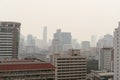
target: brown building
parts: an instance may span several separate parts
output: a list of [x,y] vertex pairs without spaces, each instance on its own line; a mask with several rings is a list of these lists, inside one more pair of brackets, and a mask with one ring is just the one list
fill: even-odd
[[0,64],[0,80],[55,80],[55,68],[52,64],[48,63],[40,62],[34,62],[33,60],[29,60],[28,61],[26,60],[25,60],[21,61],[23,60],[18,61],[14,60],[16,61],[4,61],[1,63]]
[[18,51],[19,41],[20,31],[20,27],[21,23],[15,22],[0,22],[0,59],[14,59],[12,58],[17,59],[18,57]]

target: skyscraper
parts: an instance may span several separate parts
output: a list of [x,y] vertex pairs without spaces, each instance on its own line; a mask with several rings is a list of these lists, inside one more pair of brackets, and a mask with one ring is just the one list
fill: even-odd
[[96,36],[94,34],[91,38],[91,47],[96,47]]
[[20,27],[21,23],[17,22],[0,22],[0,59],[10,59],[14,58],[17,59],[18,57],[18,51],[19,47],[18,49],[19,43],[20,31]]
[[45,26],[43,30],[43,49],[47,49],[47,27]]
[[120,21],[118,26],[119,27],[115,29],[114,34],[114,42],[113,40],[114,46],[114,63],[115,61],[114,66],[114,80],[120,80]]
[[43,40],[44,44],[47,44],[47,27],[45,26],[43,30]]

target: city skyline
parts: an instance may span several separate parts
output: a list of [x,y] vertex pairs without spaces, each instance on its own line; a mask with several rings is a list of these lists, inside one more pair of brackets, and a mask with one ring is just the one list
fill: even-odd
[[35,0],[37,1],[31,0],[11,0],[13,1],[5,0],[0,0],[0,6],[1,12],[0,21],[15,21],[20,22],[22,23],[21,28],[21,33],[25,35],[31,34],[34,35],[39,38],[42,39],[42,31],[44,26],[47,26],[48,30],[48,39],[52,39],[53,37],[53,32],[54,34],[57,29],[62,29],[62,31],[67,32],[71,32],[73,38],[78,39],[78,41],[82,41],[89,40],[89,42],[92,35],[97,35],[98,37],[102,36],[106,34],[113,34],[114,29],[117,27],[117,24],[120,20],[120,15],[119,7],[120,9],[119,3],[120,1],[118,0],[110,0],[112,1],[106,0],[107,1],[103,0],[77,0],[75,1],[71,0],[67,1],[63,0],[58,1],[58,0]]

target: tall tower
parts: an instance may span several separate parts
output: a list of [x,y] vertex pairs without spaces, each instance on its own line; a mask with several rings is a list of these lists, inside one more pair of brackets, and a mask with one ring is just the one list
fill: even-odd
[[96,47],[96,37],[97,36],[93,35],[91,37],[91,47]]
[[20,31],[20,27],[21,23],[15,22],[0,22],[0,59],[14,59],[12,58],[17,59],[18,58],[18,54],[19,44]]
[[45,25],[43,32],[43,40],[46,44],[47,42],[47,27]]
[[45,26],[43,30],[43,48],[46,49],[47,47],[47,27]]
[[114,34],[114,39],[113,43],[114,47],[114,80],[120,80],[120,21],[118,27],[118,28],[115,29]]

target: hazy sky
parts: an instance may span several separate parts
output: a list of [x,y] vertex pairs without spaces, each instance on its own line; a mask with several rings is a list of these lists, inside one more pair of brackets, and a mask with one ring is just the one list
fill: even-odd
[[42,35],[43,27],[46,26],[48,27],[48,37],[51,38],[52,38],[54,32],[55,33],[57,28],[61,28],[63,30],[61,31],[71,32],[73,37],[79,39],[79,41],[86,40],[90,40],[91,35],[95,35],[100,36],[109,33],[109,34],[113,34],[114,29],[117,27],[118,21],[120,21],[120,0],[0,0],[0,21],[17,21],[22,23],[21,28],[21,33],[25,34],[23,35],[32,34],[38,37],[38,38],[42,38]]

